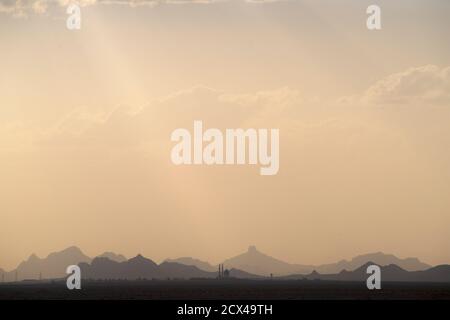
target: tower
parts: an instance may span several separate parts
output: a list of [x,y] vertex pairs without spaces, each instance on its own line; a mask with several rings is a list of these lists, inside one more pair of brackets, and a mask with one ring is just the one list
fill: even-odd
[[219,264],[218,277],[220,279],[222,279],[224,276],[224,266],[223,264]]

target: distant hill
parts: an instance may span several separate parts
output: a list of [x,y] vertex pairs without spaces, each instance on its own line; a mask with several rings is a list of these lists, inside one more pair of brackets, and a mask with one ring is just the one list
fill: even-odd
[[[123,279],[127,280],[146,279],[181,279],[204,278],[213,279],[217,277],[217,271],[210,272],[199,269],[195,266],[166,261],[158,265],[151,260],[146,258],[141,255],[137,256],[127,261],[121,262],[116,262],[104,257],[97,257],[90,263],[79,263],[81,271],[82,277],[86,279]],[[258,278],[258,276],[236,269],[230,269],[230,277],[235,278]]]
[[336,263],[328,264],[321,265],[314,268],[317,272],[325,274],[337,273],[343,270],[347,270],[349,271],[354,270],[368,262],[372,262],[379,265],[384,266],[392,264],[396,265],[408,271],[415,271],[429,269],[431,266],[422,262],[416,258],[411,258],[401,259],[391,254],[385,254],[381,252],[371,253],[358,256],[349,261],[345,260],[342,260]]
[[[407,271],[396,265],[391,264],[386,266],[380,266],[381,272],[381,281],[416,282],[450,282],[450,265],[442,265],[430,268],[426,270],[414,271]],[[321,274],[316,271],[311,272],[310,274],[302,275],[291,275],[280,278],[287,279],[297,279],[320,280],[351,281],[366,281],[368,275],[366,272],[368,266],[371,265],[378,264],[371,262],[369,262],[352,271],[342,270],[341,272],[334,274]]]
[[196,259],[189,257],[180,257],[182,258],[172,259],[167,259],[164,261],[177,263],[190,266],[195,266],[201,270],[207,271],[210,272],[214,272],[218,270],[218,267],[212,265],[207,262],[206,262]]
[[113,252],[105,252],[100,255],[96,256],[98,257],[102,257],[107,258],[113,261],[119,262],[123,262],[127,260],[128,259],[124,256],[120,254],[117,254]]
[[238,269],[232,268],[230,270],[229,268],[230,276],[231,278],[242,279],[261,279],[265,278],[265,277],[258,275],[252,274]]
[[83,278],[102,279],[130,279],[147,278],[151,279],[159,276],[158,265],[151,260],[145,258],[141,255],[137,256],[124,262],[117,262],[104,257],[98,257],[93,260],[91,264],[85,263],[80,263],[81,273]]
[[232,258],[228,259],[223,262],[226,269],[234,268],[254,274],[264,276],[270,276],[271,273],[275,275],[284,275],[296,272],[299,273],[306,273],[312,271],[315,266],[303,265],[297,265],[288,263],[269,256],[257,250],[255,246],[250,246],[246,252]]
[[[133,279],[133,271],[137,275],[145,274],[149,277],[164,277],[168,274],[175,276],[207,277],[207,273],[216,275],[218,267],[197,259],[186,257],[175,259],[169,259],[159,266],[154,262],[139,255],[129,260],[122,255],[111,252],[105,252],[93,260],[82,252],[79,248],[73,246],[61,251],[49,254],[46,258],[40,258],[33,254],[19,265],[16,269],[5,273],[5,281],[14,281],[17,275],[17,280],[32,279],[41,279],[61,278],[66,276],[65,271],[68,265],[94,262],[88,269],[96,276],[104,276],[109,275],[118,277],[122,274]],[[395,265],[406,271],[417,271],[429,269],[431,267],[415,258],[401,259],[391,254],[385,254],[381,252],[373,253],[357,256],[349,261],[344,260],[334,263],[315,266],[309,265],[292,264],[272,257],[257,250],[255,246],[250,246],[247,251],[223,262],[225,268],[231,270],[231,276],[236,278],[269,277],[271,273],[275,277],[289,275],[302,275],[309,274],[314,270],[319,274],[338,274],[343,270],[352,271],[369,262],[384,266]],[[187,269],[183,268],[176,272],[178,265],[195,267],[196,269]],[[97,270],[107,271],[105,275],[99,274]],[[124,264],[119,267],[111,262]]]
[[[195,266],[165,261],[159,265],[141,255],[139,255],[129,260],[122,262],[118,262],[102,257],[98,257],[93,260],[91,264],[85,263],[79,263],[83,279],[124,279],[128,280],[145,279],[181,279],[204,278],[212,279],[217,277],[217,272],[210,272],[199,269]],[[431,268],[421,271],[407,271],[394,264],[384,266],[380,266],[381,270],[382,281],[434,282],[450,282],[450,265],[443,265]],[[343,270],[337,273],[331,274],[321,274],[315,270],[306,274],[296,274],[277,277],[280,279],[297,279],[320,280],[349,281],[366,281],[368,275],[366,272],[367,266],[377,264],[370,261],[352,271]],[[257,279],[263,277],[234,268],[229,269],[231,278]]]
[[249,246],[247,252],[226,260],[222,263],[228,268],[237,268],[244,271],[259,275],[266,276],[273,274],[277,276],[298,273],[303,274],[311,272],[315,270],[320,273],[325,274],[330,274],[337,273],[343,270],[351,271],[370,261],[383,266],[393,264],[397,265],[406,270],[411,271],[425,270],[431,267],[431,266],[420,261],[416,258],[411,258],[401,259],[391,254],[385,254],[381,252],[367,254],[358,256],[349,261],[343,260],[336,263],[327,264],[315,266],[311,265],[292,264],[276,259],[257,250],[255,246]]
[[[77,246],[72,246],[58,252],[51,253],[45,258],[41,258],[34,254],[30,255],[28,259],[20,263],[17,268],[9,272],[0,271],[0,273],[5,272],[5,281],[15,281],[17,272],[17,280],[44,279],[52,279],[66,277],[66,268],[70,265],[75,265],[84,262],[89,263],[93,260],[89,256],[85,255]],[[110,260],[119,261],[126,261],[126,258],[122,255],[111,252],[104,252],[101,256],[109,258]]]
[[41,277],[44,279],[64,277],[67,266],[80,263],[78,262],[90,262],[91,258],[83,254],[83,252],[77,247],[73,246],[61,251],[49,254],[46,258],[40,258],[34,254],[33,254],[26,260],[19,264],[19,266],[14,270],[6,273],[5,281],[14,281],[17,273],[17,280],[32,279],[38,279]]
[[164,262],[159,265],[162,274],[164,278],[180,278],[184,279],[199,278],[213,278],[217,277],[217,272],[208,272],[200,269],[194,266],[189,266],[177,263],[169,262]]
[[88,279],[124,279],[128,280],[145,279],[157,279],[178,278],[182,279],[199,278],[215,278],[217,274],[213,272],[208,272],[201,270],[194,266],[188,266],[181,264],[169,262],[163,262],[162,264],[158,265],[151,260],[139,255],[130,259],[130,260],[122,262],[116,262],[107,258],[99,257],[94,259],[91,264],[85,263],[79,264],[81,271],[82,277]]

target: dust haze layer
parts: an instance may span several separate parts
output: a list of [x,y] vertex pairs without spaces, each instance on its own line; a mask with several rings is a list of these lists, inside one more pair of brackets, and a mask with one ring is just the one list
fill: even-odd
[[[132,7],[104,1],[89,1],[82,8],[82,29],[72,33],[65,28],[65,6],[42,7],[42,1],[0,1],[0,224],[0,266],[9,272],[34,251],[40,258],[76,242],[88,258],[112,249],[130,258],[140,253],[158,262],[169,257],[188,256],[208,261],[214,266],[253,243],[280,260],[301,263],[308,268],[370,252],[391,252],[401,257],[418,257],[433,265],[450,262],[450,139],[450,44],[448,40],[450,1],[381,0],[383,30],[372,32],[366,29],[366,8],[372,1],[314,1],[310,0],[253,2],[233,1]],[[192,130],[193,120],[202,120],[207,128],[280,128],[280,171],[275,177],[260,177],[255,166],[174,166],[170,161],[170,133],[177,128]],[[274,261],[270,268],[285,273],[292,267]],[[256,273],[274,272],[252,268]]]

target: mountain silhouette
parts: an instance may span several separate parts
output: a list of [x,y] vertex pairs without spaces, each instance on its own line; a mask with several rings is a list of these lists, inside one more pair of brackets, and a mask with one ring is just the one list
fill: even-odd
[[371,262],[378,265],[384,266],[392,264],[396,265],[408,271],[413,271],[424,270],[430,268],[431,266],[422,262],[416,258],[411,258],[401,259],[391,254],[385,254],[381,252],[372,253],[361,255],[354,257],[351,261],[342,260],[336,263],[328,264],[321,265],[313,268],[320,273],[327,274],[337,273],[342,270],[346,270],[350,271],[354,270],[368,262]]
[[232,268],[230,269],[228,269],[230,274],[231,279],[232,278],[243,279],[262,279],[265,277],[258,275],[249,273],[238,269]]
[[180,257],[182,258],[172,259],[167,259],[164,261],[177,263],[190,266],[196,266],[198,269],[210,272],[214,272],[219,269],[217,268],[219,267],[211,265],[207,262],[196,259],[189,257]]
[[284,279],[297,279],[320,280],[347,281],[364,281],[368,278],[367,267],[371,265],[379,265],[381,272],[381,281],[412,282],[450,282],[450,265],[442,265],[430,268],[426,270],[414,271],[408,271],[394,264],[382,266],[372,262],[368,262],[352,271],[342,270],[341,272],[334,274],[321,274],[314,270],[311,274],[301,275],[300,274],[281,277]]
[[[35,254],[30,255],[28,259],[20,263],[17,268],[9,272],[3,271],[5,275],[5,281],[15,281],[17,276],[17,280],[34,279],[49,279],[62,278],[66,276],[66,268],[70,265],[76,265],[83,262],[89,263],[93,260],[89,256],[85,255],[77,246],[72,246],[60,251],[51,253],[45,258],[40,258]],[[127,259],[122,255],[109,252],[105,252],[100,256],[105,256],[113,260],[124,261]]]
[[199,278],[214,278],[217,276],[217,272],[208,272],[200,269],[195,266],[190,266],[172,262],[163,262],[159,267],[164,278],[180,278],[184,279]]
[[83,263],[77,264],[80,266],[82,277],[92,279],[129,279],[148,278],[150,279],[159,277],[158,265],[151,260],[143,257],[141,254],[131,259],[123,262],[117,262],[104,257],[97,257],[92,260],[91,264]]
[[123,262],[127,260],[127,259],[124,255],[113,253],[115,252],[105,252],[100,255],[96,256],[98,257],[102,257],[107,258],[113,261],[119,262]]
[[[122,262],[116,262],[104,257],[97,257],[90,263],[79,263],[83,279],[121,279],[126,280],[149,279],[186,279],[199,278],[214,279],[218,275],[216,271],[212,272],[205,271],[200,269],[195,266],[165,261],[159,265],[151,260],[146,258],[141,255],[137,256],[126,261]],[[258,278],[258,276],[236,269],[229,270],[231,278],[244,278],[253,279]]]
[[60,278],[65,276],[67,266],[77,264],[80,262],[90,262],[91,258],[83,254],[83,253],[77,246],[72,246],[59,252],[51,253],[45,258],[39,258],[37,255],[33,254],[26,260],[19,264],[19,266],[14,270],[6,273],[5,280],[8,281],[14,281],[17,274],[17,280],[47,278],[45,279],[56,278]]
[[255,246],[250,246],[246,252],[232,258],[228,259],[223,262],[225,268],[234,268],[254,274],[264,276],[269,276],[270,274],[279,275],[284,275],[296,272],[299,273],[303,273],[310,272],[313,268],[313,266],[303,265],[297,265],[288,263],[269,256],[257,250]]
[[181,264],[169,262],[163,262],[162,264],[158,265],[151,260],[146,258],[141,255],[137,255],[137,256],[126,261],[122,262],[118,262],[102,257],[98,257],[93,260],[91,264],[85,263],[81,263],[79,264],[81,271],[82,277],[88,279],[124,279],[128,280],[145,279],[157,279],[178,278],[182,279],[199,278],[212,278],[216,277],[216,273],[203,271],[194,266],[189,266]]
[[[352,271],[364,264],[368,262],[372,262],[383,266],[393,264],[397,265],[406,270],[411,271],[425,270],[431,267],[431,266],[422,262],[416,258],[411,258],[401,259],[391,254],[385,254],[381,252],[360,255],[348,261],[344,260],[334,263],[319,265],[312,265],[292,264],[272,257],[257,250],[255,246],[250,246],[246,252],[226,260],[222,263],[229,269],[236,268],[249,273],[262,276],[268,276],[271,274],[278,276],[293,274],[306,274],[315,270],[321,274],[331,274],[338,273],[342,270]],[[188,265],[194,265],[203,270],[207,271],[211,271],[218,268],[205,262],[199,263],[200,260],[189,258],[179,258],[172,261]]]
[[[7,272],[0,270],[1,274],[5,276],[5,281],[11,281],[29,279],[52,279],[65,277],[67,266],[75,264],[83,265],[91,278],[134,279],[141,278],[158,279],[169,278],[216,277],[218,267],[203,261],[188,257],[176,259],[169,259],[160,265],[140,255],[128,260],[122,255],[111,252],[106,252],[92,260],[77,247],[73,246],[61,251],[52,253],[45,258],[40,258],[34,254],[24,261],[14,270]],[[426,269],[426,274],[422,276],[417,272],[414,277],[431,277],[431,273],[435,274],[436,279],[442,279],[441,273],[445,276],[447,270],[444,265],[433,268],[415,258],[401,259],[393,255],[380,252],[357,256],[349,261],[343,260],[336,263],[315,266],[309,265],[292,264],[276,259],[257,250],[255,246],[250,246],[246,252],[224,261],[225,268],[229,270],[231,278],[252,278],[273,276],[277,277],[290,275],[303,277],[310,274],[324,278],[329,274],[331,278],[337,274],[343,277],[356,277],[357,273],[349,274],[353,271],[360,271],[360,267],[370,263],[388,267],[394,265],[404,271],[411,271],[418,272]],[[393,271],[388,268],[388,272]],[[361,273],[365,277],[366,273]],[[406,278],[411,276],[406,274]]]

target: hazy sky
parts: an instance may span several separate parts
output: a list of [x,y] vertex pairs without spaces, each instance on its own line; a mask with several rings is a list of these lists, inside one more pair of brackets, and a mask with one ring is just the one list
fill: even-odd
[[[250,243],[271,255],[292,262],[309,264],[331,262],[366,252],[383,251],[403,257],[414,256],[432,264],[450,263],[450,43],[448,38],[450,1],[438,0],[359,1],[341,0],[256,1],[252,3],[238,0],[173,3],[169,1],[83,1],[81,31],[66,30],[66,0],[0,0],[0,267],[9,270],[35,251],[40,257],[75,244],[90,256],[109,250],[132,256],[139,252],[157,261],[188,255],[215,263],[245,250]],[[170,133],[181,126],[192,130],[193,120],[202,120],[206,128],[280,128],[280,170],[277,176],[259,176],[259,166],[174,166],[170,160]],[[366,30],[366,7],[374,2],[382,7],[382,31]]]

